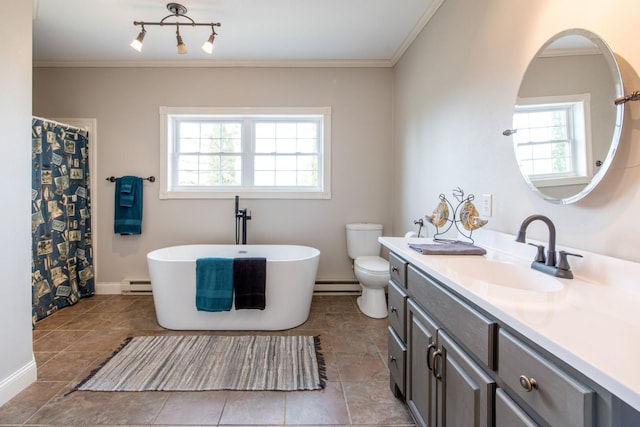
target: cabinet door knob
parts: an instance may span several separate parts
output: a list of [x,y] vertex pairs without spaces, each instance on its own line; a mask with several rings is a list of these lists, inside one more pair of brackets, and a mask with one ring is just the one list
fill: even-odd
[[390,306],[390,311],[393,313],[397,313],[397,309],[393,306]]
[[396,357],[391,355],[390,357],[389,355],[389,358],[390,362],[395,363],[397,359],[396,358]]
[[398,272],[398,268],[396,266],[392,266],[391,269],[392,273],[394,273]]
[[528,392],[531,392],[533,389],[537,389],[538,385],[536,380],[534,378],[530,378],[522,374],[519,378],[520,385]]

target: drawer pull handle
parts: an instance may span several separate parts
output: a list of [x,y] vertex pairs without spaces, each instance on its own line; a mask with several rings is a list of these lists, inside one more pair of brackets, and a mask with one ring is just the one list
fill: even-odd
[[393,313],[397,313],[397,309],[393,306],[390,306],[390,311]]
[[392,273],[397,273],[399,271],[397,267],[393,266],[391,268]]
[[397,360],[395,356],[389,356],[389,358],[390,362],[395,363],[396,363]]
[[525,375],[521,375],[519,378],[520,385],[528,392],[531,392],[533,389],[537,389],[538,387],[537,381],[533,378],[529,378]]

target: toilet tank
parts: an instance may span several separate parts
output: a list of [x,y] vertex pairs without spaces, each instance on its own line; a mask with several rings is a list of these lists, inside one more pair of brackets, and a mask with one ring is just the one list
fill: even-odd
[[378,241],[378,237],[382,236],[383,227],[381,224],[361,223],[346,224],[347,251],[350,258],[355,260],[359,256],[378,256],[380,252],[380,245]]

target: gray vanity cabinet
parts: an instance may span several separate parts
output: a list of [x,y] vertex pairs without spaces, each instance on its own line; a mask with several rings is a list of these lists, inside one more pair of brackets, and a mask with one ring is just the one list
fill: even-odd
[[396,397],[404,396],[406,392],[406,356],[407,352],[406,341],[406,307],[408,296],[406,289],[406,275],[407,263],[402,259],[392,254],[389,255],[390,273],[390,279],[388,293],[389,330],[388,345],[388,365],[390,373],[390,387]]
[[539,425],[528,416],[523,409],[514,402],[505,392],[505,391],[500,388],[496,390],[495,403],[495,427],[539,427]]
[[[460,348],[446,332],[439,330],[437,335],[438,349],[434,354],[435,363],[433,368],[437,379],[437,426],[466,426],[493,427],[493,401],[495,386],[495,382],[478,364],[474,362],[466,352]],[[441,358],[441,366],[437,365]]]
[[636,420],[640,417],[627,411],[591,380],[575,373],[565,362],[542,350],[534,343],[512,329],[511,325],[498,321],[491,313],[480,308],[414,264],[408,263],[392,251],[390,255],[389,318],[389,365],[392,389],[397,396],[403,395],[408,406],[418,425],[425,427],[494,427],[600,427],[640,425]]
[[526,405],[530,406],[536,415],[552,426],[581,427],[592,426],[594,411],[594,391],[567,374],[549,360],[544,357],[522,341],[506,331],[502,329],[499,334],[499,366],[498,373],[501,379],[514,395],[518,396]]
[[414,301],[409,300],[407,304],[407,340],[409,350],[407,356],[407,371],[405,400],[418,425],[432,427],[436,426],[436,380],[433,374],[430,358],[437,347],[436,338],[438,327],[434,321],[418,307]]
[[407,304],[407,335],[408,349],[407,362],[406,401],[418,425],[430,427],[463,426],[489,427],[493,425],[493,399],[495,382],[442,328],[437,322],[421,309],[422,308],[410,298]]

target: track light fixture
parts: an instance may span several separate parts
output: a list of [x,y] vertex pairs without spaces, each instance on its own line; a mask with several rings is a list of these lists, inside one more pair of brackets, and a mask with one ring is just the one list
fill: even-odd
[[[192,19],[186,15],[187,9],[186,7],[177,3],[167,3],[167,9],[172,13],[163,18],[158,22],[153,22],[133,21],[134,26],[141,26],[141,30],[137,37],[131,42],[130,46],[139,52],[141,52],[143,44],[143,40],[146,34],[145,26],[159,26],[176,25],[177,54],[187,54],[187,49],[186,44],[184,43],[180,34],[180,26],[210,26],[212,31],[207,41],[202,45],[202,49],[208,54],[212,54],[214,38],[217,34],[214,29],[216,26],[220,27],[221,23],[197,23]],[[172,17],[178,18],[185,18],[189,22],[182,22],[178,21],[172,22],[166,22],[167,19]]]

